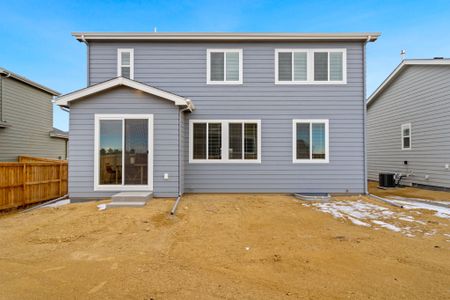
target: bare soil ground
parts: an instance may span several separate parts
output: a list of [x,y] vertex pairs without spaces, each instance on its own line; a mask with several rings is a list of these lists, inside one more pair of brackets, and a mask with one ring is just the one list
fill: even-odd
[[450,192],[424,189],[417,188],[411,187],[400,187],[396,188],[382,189],[378,188],[378,182],[371,181],[369,184],[369,192],[373,194],[381,197],[392,196],[399,196],[407,198],[419,198],[424,199],[446,201],[450,201]]
[[[167,217],[175,199],[154,199],[144,208],[127,208],[98,211],[95,202],[68,205],[56,208],[45,208],[26,213],[14,213],[0,217],[0,299],[265,299],[343,299],[450,299],[450,242],[441,234],[410,237],[381,228],[358,226],[344,219],[337,219],[311,206],[305,206],[294,198],[286,195],[184,195],[176,217]],[[449,219],[438,218],[431,212],[423,211],[419,216],[427,230],[450,234]],[[385,204],[362,198],[366,202],[379,205]],[[389,207],[393,212],[401,209]]]

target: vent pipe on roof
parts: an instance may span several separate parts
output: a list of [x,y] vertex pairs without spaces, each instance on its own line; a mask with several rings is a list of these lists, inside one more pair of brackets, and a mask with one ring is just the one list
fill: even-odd
[[402,49],[400,52],[401,60],[404,60],[406,57],[406,50]]

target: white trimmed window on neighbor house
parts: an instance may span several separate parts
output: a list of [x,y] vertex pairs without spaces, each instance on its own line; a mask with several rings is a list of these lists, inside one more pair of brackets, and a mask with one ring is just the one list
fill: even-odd
[[412,142],[411,137],[411,123],[406,123],[408,124],[402,124],[401,127],[401,132],[402,140],[401,138],[402,146],[402,150],[411,150],[412,146],[411,145]]
[[295,119],[293,122],[293,163],[329,163],[329,120],[305,120]]
[[207,84],[242,84],[243,68],[242,53],[243,53],[242,49],[207,49]]
[[193,163],[217,163],[257,163],[261,162],[261,124],[260,120],[191,120],[189,134],[190,162]]

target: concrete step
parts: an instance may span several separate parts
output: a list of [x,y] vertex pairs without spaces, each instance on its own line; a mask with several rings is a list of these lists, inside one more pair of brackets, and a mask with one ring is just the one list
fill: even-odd
[[153,192],[121,192],[116,194],[111,197],[112,203],[119,202],[144,202],[144,203],[150,200],[153,196]]
[[144,201],[132,202],[128,201],[124,202],[115,201],[117,202],[113,202],[106,204],[105,209],[113,208],[128,207],[133,207],[137,208],[142,207],[146,205],[146,202]]

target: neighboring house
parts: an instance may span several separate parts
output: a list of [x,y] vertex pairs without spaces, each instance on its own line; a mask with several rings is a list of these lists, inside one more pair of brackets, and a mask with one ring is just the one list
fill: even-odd
[[408,177],[401,179],[401,184],[450,188],[450,59],[438,59],[413,59],[403,60],[399,65],[368,99],[368,159],[369,179],[378,181],[378,173],[383,172],[397,173]]
[[67,141],[68,137],[67,133],[53,128],[53,107],[52,100],[54,96],[58,96],[59,93],[19,75],[0,67],[0,161],[17,161],[17,156],[23,155],[55,159],[66,159],[67,153]]
[[215,193],[326,193],[362,193],[366,191],[365,146],[365,44],[377,40],[379,33],[322,34],[221,33],[74,33],[77,40],[85,42],[88,48],[88,87],[60,97],[56,103],[70,109],[69,174],[69,192],[72,199],[107,197],[118,191],[153,191],[156,197],[173,197],[184,192]]

